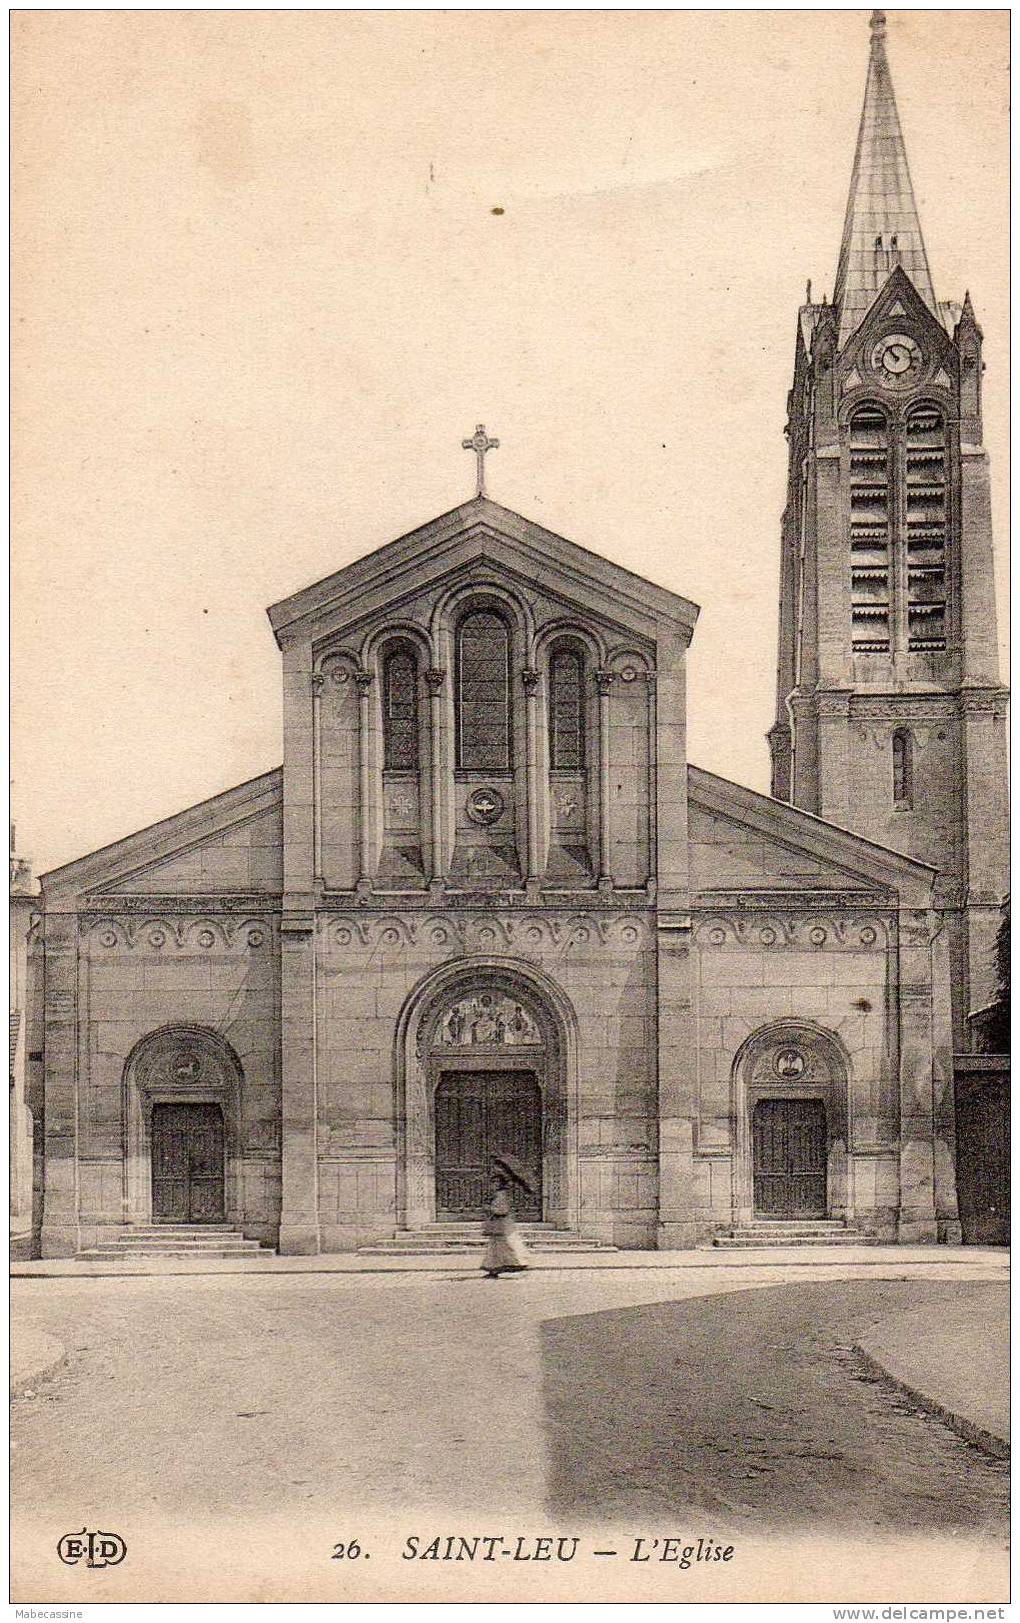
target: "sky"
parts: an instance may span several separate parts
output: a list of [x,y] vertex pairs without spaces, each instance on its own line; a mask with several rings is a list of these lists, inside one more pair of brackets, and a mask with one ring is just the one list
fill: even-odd
[[[766,731],[774,719],[779,523],[786,483],[785,406],[804,284],[831,295],[867,63],[866,11],[708,12],[51,11],[13,15],[13,808],[19,850],[42,872],[279,764],[282,757],[279,657],[265,608],[473,495],[474,459],[460,444],[480,421],[501,440],[486,469],[491,498],[702,605],[689,660],[689,759],[767,792]],[[937,298],[972,297],[985,337],[985,417],[1003,618],[1007,576],[1008,12],[890,11],[888,51]]]

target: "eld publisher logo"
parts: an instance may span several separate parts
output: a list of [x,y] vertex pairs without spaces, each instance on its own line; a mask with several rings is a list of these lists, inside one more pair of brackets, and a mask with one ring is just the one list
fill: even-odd
[[126,1542],[116,1534],[100,1531],[90,1531],[83,1528],[79,1533],[63,1535],[58,1544],[57,1551],[60,1559],[65,1565],[74,1566],[84,1558],[87,1567],[95,1569],[120,1564],[126,1556]]

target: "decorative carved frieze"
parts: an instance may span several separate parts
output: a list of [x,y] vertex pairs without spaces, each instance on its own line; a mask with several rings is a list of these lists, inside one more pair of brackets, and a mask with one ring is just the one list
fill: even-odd
[[851,696],[849,691],[818,690],[815,695],[815,709],[820,720],[825,721],[832,720],[836,721],[845,720],[849,712]]
[[902,913],[899,918],[899,938],[901,946],[912,947],[928,947],[939,926],[937,920],[927,913],[912,910]]
[[965,715],[985,715],[1000,719],[1005,719],[1008,703],[1008,696],[1005,689],[990,689],[985,691],[975,690],[964,690],[960,695],[960,706]]
[[183,951],[202,952],[262,949],[272,944],[272,924],[267,918],[254,917],[234,918],[191,916],[183,918],[150,910],[144,918],[135,919],[108,915],[81,919],[80,928],[91,949],[99,953],[135,948],[152,953]]
[[[762,891],[717,889],[698,893],[697,904],[699,908],[717,910],[790,911],[793,898],[789,891],[766,890]],[[827,911],[837,910],[841,912],[858,908],[873,910],[887,905],[889,899],[881,891],[850,891],[820,888],[812,890],[796,890],[796,912],[820,910]]]
[[[495,907],[519,915],[536,907],[538,898],[521,884],[512,887],[474,890],[457,886],[438,892],[378,890],[356,895],[358,907],[376,914],[394,910],[398,896],[401,913],[416,915],[442,908],[454,913],[491,913]],[[549,884],[539,890],[542,913],[561,916],[575,913],[578,908],[616,916],[642,907],[649,915],[655,911],[648,898],[654,887],[620,887],[604,892],[585,887]],[[315,899],[316,913],[347,913],[352,905],[352,891],[327,890]],[[658,914],[659,923],[668,922],[667,915]]]
[[732,913],[719,912],[698,919],[694,939],[701,948],[730,948],[738,946],[754,950],[788,948],[882,951],[888,946],[889,934],[887,922],[879,916],[859,913],[832,913],[803,917],[793,913],[768,913],[751,919]]
[[281,900],[280,894],[239,893],[197,893],[185,895],[104,893],[98,896],[86,896],[79,902],[78,913],[84,921],[97,914],[154,915],[183,915],[194,917],[215,914],[261,913],[278,911]]
[[335,947],[392,948],[413,946],[429,951],[513,952],[525,955],[555,947],[598,945],[636,949],[648,940],[648,923],[642,915],[602,916],[594,913],[558,918],[529,913],[512,918],[489,911],[478,917],[449,914],[428,914],[418,919],[400,914],[333,914],[319,919],[319,936]]
[[853,720],[913,720],[936,721],[952,719],[960,712],[956,698],[942,695],[930,695],[913,693],[866,696],[854,695],[851,701],[850,714]]

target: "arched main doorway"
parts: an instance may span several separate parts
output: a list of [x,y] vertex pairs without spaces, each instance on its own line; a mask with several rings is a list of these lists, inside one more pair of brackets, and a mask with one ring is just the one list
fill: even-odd
[[510,1171],[515,1211],[520,1216],[534,1220],[542,1217],[543,1144],[541,1079],[545,1070],[545,1045],[540,1027],[526,999],[485,983],[458,999],[443,1012],[433,1028],[430,1061],[433,1082],[437,1221],[484,1216],[492,1174],[497,1166]]
[[515,1212],[529,1221],[545,1219],[567,1227],[576,1221],[574,1159],[570,1152],[574,1123],[570,1106],[569,1010],[560,1011],[558,993],[536,985],[532,967],[504,963],[443,968],[415,991],[401,1018],[398,1053],[404,1075],[398,1075],[398,1114],[402,1149],[397,1207],[405,1225],[473,1219],[483,1215],[496,1165],[511,1171]]

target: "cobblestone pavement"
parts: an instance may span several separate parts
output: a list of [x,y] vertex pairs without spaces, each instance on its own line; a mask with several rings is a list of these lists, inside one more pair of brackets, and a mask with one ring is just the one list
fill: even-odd
[[[327,1561],[330,1543],[377,1526],[444,1533],[501,1526],[557,1532],[616,1527],[672,1533],[680,1526],[741,1538],[935,1538],[967,1552],[967,1570],[998,1571],[1006,1530],[1006,1471],[867,1375],[851,1351],[861,1330],[902,1307],[1007,1288],[932,1265],[926,1276],[818,1278],[818,1270],[744,1272],[531,1274],[495,1282],[459,1273],[14,1281],[14,1312],[33,1330],[58,1337],[68,1350],[65,1366],[14,1405],[13,1513],[23,1599],[78,1595],[83,1576],[58,1570],[52,1552],[59,1534],[98,1524],[128,1538],[137,1575],[179,1534],[194,1544],[197,1529],[233,1529],[246,1545],[247,1572],[283,1570],[252,1530],[301,1528]],[[132,1593],[126,1564],[102,1580],[110,1599]],[[44,1559],[54,1568],[53,1588],[31,1589]],[[167,1593],[185,1599],[187,1561]],[[254,1598],[299,1594],[262,1587]]]

